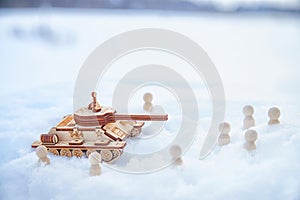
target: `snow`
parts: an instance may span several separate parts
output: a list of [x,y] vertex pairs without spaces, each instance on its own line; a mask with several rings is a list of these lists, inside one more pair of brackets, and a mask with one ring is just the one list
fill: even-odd
[[[3,10],[0,14],[0,75],[1,81],[0,92],[0,138],[1,143],[0,176],[0,199],[100,199],[213,199],[300,199],[300,159],[299,154],[300,146],[299,105],[299,72],[300,32],[299,19],[287,16],[257,16],[239,15],[235,16],[209,15],[181,15],[177,13],[133,13],[116,11],[111,13],[107,11],[98,12],[51,10]],[[89,161],[85,159],[55,157],[49,154],[51,165],[37,167],[37,156],[30,147],[31,143],[39,138],[40,133],[46,132],[66,114],[72,113],[72,96],[75,80],[81,65],[94,48],[107,39],[122,32],[143,27],[151,27],[171,29],[186,35],[200,44],[213,60],[222,78],[225,90],[227,107],[225,120],[231,124],[231,143],[224,147],[217,147],[205,160],[199,160],[200,145],[209,126],[211,115],[210,98],[203,83],[196,84],[191,77],[191,84],[198,93],[200,120],[197,137],[189,150],[183,155],[183,166],[171,166],[151,174],[134,175],[115,171],[106,164],[102,164],[102,175],[98,177],[89,177]],[[128,151],[153,151],[153,144],[160,141],[155,148],[160,148],[170,142],[177,130],[180,111],[176,103],[168,106],[168,101],[175,102],[172,95],[167,93],[159,100],[159,89],[149,87],[133,95],[130,105],[131,110],[139,110],[135,105],[145,92],[153,89],[154,100],[171,113],[171,120],[166,123],[165,134],[160,134],[150,143],[143,141],[143,145],[139,145],[139,140],[128,141]],[[249,103],[255,107],[256,132],[258,132],[257,149],[249,153],[243,149],[242,107]],[[103,79],[106,87],[100,86],[100,105],[110,105],[112,90],[117,77],[109,76]],[[281,110],[280,125],[268,126],[267,109],[277,105]],[[141,60],[133,64],[141,64]],[[144,105],[141,101],[140,108]]]

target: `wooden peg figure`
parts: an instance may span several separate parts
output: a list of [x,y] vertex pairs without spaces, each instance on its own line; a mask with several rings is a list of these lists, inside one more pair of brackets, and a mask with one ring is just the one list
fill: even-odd
[[101,168],[100,163],[102,159],[100,154],[97,152],[96,151],[92,152],[89,156],[89,161],[91,165],[89,171],[89,175],[92,176],[97,176],[101,175]]
[[179,166],[183,164],[183,161],[181,157],[182,151],[180,147],[181,146],[176,145],[172,145],[169,151],[169,152],[172,157],[172,160],[176,160],[174,161],[174,165]]
[[246,143],[245,141],[244,147],[247,151],[251,151],[256,149],[256,145],[255,142],[257,139],[257,132],[254,130],[250,130],[252,129],[248,130],[245,133],[245,137]]
[[152,101],[153,97],[151,93],[145,93],[143,97],[145,103],[144,104],[143,109],[148,112],[151,112],[153,108],[153,106]]
[[43,145],[41,145],[37,147],[35,153],[36,151],[36,155],[39,157],[38,161],[39,165],[41,163],[45,163],[43,164],[48,165],[50,164],[50,160],[47,156],[48,152],[47,148]]
[[101,107],[97,100],[97,94],[96,92],[92,92],[91,94],[92,98],[92,102],[88,105],[88,109],[91,110],[93,111],[91,112],[99,112],[101,109]]
[[268,122],[269,125],[279,124],[280,123],[279,119],[280,115],[280,111],[277,107],[273,107],[269,109],[268,114],[268,115],[270,119]]
[[251,127],[255,126],[255,121],[252,115],[254,114],[254,108],[250,105],[246,105],[245,107],[244,105],[243,112],[244,116],[245,114],[243,126],[244,131],[245,129],[249,129]]
[[222,122],[219,126],[219,130],[221,134],[220,135],[218,139],[218,142],[219,146],[223,146],[229,144],[230,142],[230,135],[228,133],[230,132],[231,128],[229,123],[225,122],[223,124]]

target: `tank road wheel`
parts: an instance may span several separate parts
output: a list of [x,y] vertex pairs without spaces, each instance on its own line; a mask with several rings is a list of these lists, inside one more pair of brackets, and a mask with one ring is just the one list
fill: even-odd
[[113,153],[113,161],[117,160],[121,155],[121,151],[119,150],[114,150],[112,151]]
[[83,154],[82,150],[78,149],[74,149],[73,151],[72,149],[72,155],[78,157],[76,158],[80,158],[84,155]]
[[88,158],[90,154],[96,150],[93,149],[88,150],[86,151],[86,155]]
[[62,156],[71,157],[72,155],[70,150],[68,149],[61,149],[60,154]]
[[59,156],[59,153],[57,149],[49,149],[49,152],[56,156]]
[[109,150],[101,150],[100,155],[101,153],[102,160],[106,162],[110,162],[111,161],[113,157],[113,153]]

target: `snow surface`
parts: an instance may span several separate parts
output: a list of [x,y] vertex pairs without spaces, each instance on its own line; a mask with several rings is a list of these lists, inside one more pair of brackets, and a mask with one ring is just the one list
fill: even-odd
[[[299,96],[300,30],[300,19],[287,16],[268,16],[178,15],[178,13],[153,13],[107,12],[85,11],[67,12],[63,10],[46,11],[48,10],[0,10],[0,76],[1,80],[0,91],[0,137],[1,141],[0,178],[0,199],[153,199],[300,199],[300,155]],[[104,41],[113,36],[125,31],[145,27],[151,27],[171,29],[186,35],[200,44],[207,52],[214,62],[222,78],[225,90],[227,107],[226,119],[231,125],[231,143],[223,148],[217,147],[205,160],[198,160],[200,147],[204,134],[208,130],[211,116],[210,99],[203,83],[190,82],[198,94],[200,116],[199,133],[190,149],[183,155],[183,166],[172,166],[152,174],[134,175],[116,172],[103,163],[101,177],[88,177],[89,162],[85,159],[55,157],[50,155],[51,166],[37,167],[37,158],[30,146],[33,141],[38,139],[40,133],[46,132],[65,115],[72,112],[72,93],[76,77],[81,65],[94,48]],[[251,153],[246,152],[242,147],[244,142],[242,127],[243,116],[240,109],[248,103],[255,107],[256,129],[258,133],[257,150]],[[157,147],[161,147],[174,136],[178,119],[175,110],[173,118],[166,123],[165,134],[157,137],[160,142]],[[107,105],[111,103],[110,95],[116,80],[108,76],[104,81],[105,86],[99,86],[102,104]],[[278,106],[282,113],[280,125],[267,126],[267,109],[274,105]],[[152,142],[146,146],[141,145],[136,141],[129,141],[127,146],[129,151],[145,149],[151,151]],[[143,92],[152,89],[147,88],[133,96],[131,105],[136,105]],[[169,96],[162,96],[161,104],[167,108]],[[158,101],[159,88],[154,92],[154,99]]]

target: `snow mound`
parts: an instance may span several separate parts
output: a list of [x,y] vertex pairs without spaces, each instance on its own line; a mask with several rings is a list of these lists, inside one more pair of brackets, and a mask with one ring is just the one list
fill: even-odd
[[107,199],[127,198],[134,199],[164,199],[168,198],[175,199],[196,199],[200,197],[204,199],[294,199],[299,198],[300,192],[299,174],[300,160],[299,156],[300,128],[286,124],[272,126],[264,125],[255,127],[258,133],[257,149],[251,153],[243,149],[243,131],[235,131],[231,133],[233,142],[223,147],[216,147],[211,155],[203,160],[198,160],[199,146],[199,139],[195,141],[191,148],[183,157],[183,166],[172,166],[155,173],[139,175],[126,174],[114,171],[105,164],[102,164],[102,175],[97,177],[89,177],[89,161],[85,158],[66,158],[49,155],[52,164],[48,166],[38,166],[36,156],[34,152],[27,153],[20,157],[3,164],[1,168],[1,199],[95,199],[103,197]]

